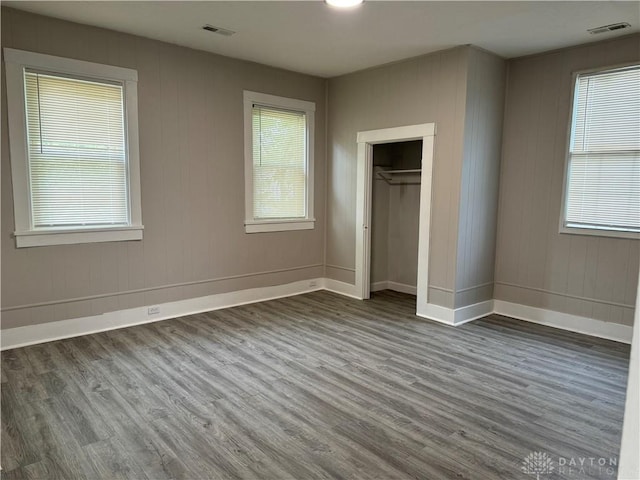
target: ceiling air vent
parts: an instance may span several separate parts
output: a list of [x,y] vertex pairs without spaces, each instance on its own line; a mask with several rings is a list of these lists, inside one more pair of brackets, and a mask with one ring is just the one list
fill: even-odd
[[202,29],[207,31],[225,36],[231,36],[237,32],[233,31],[227,29],[206,24],[202,28]]
[[623,22],[593,28],[586,30],[591,34],[598,34],[613,31],[629,28],[632,26],[629,23]]

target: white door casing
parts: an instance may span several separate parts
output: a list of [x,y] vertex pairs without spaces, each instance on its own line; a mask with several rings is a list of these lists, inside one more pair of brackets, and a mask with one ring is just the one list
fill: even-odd
[[424,124],[357,132],[357,142],[356,239],[355,280],[357,296],[362,299],[370,298],[371,224],[371,203],[373,160],[373,145],[387,143],[416,140],[422,140],[422,160],[420,198],[418,256],[417,295],[417,313],[424,312],[428,301],[428,278],[431,208],[432,169],[434,148],[435,123]]

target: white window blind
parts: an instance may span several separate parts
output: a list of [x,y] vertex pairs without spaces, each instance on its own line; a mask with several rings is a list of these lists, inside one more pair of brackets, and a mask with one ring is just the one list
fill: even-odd
[[565,195],[565,227],[571,227],[633,232],[640,232],[640,65],[626,68],[578,75],[575,87],[573,119],[570,143],[567,184]]
[[253,182],[253,219],[282,219],[305,218],[307,214],[306,200],[307,196],[307,124],[305,112],[292,111],[257,105],[253,105],[252,112]]
[[121,84],[94,81],[26,70],[24,75],[27,129],[27,144],[31,205],[32,228],[111,226],[129,224],[128,174],[125,138],[123,88]]

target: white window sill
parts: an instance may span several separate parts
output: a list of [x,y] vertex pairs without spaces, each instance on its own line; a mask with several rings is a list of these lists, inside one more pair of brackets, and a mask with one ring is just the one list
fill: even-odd
[[137,226],[108,228],[86,229],[55,229],[37,230],[22,232],[15,232],[16,244],[17,248],[54,245],[73,244],[105,242],[122,241],[142,240],[143,236],[143,225]]
[[602,228],[594,228],[571,226],[561,226],[559,232],[561,234],[570,234],[594,236],[631,239],[640,239],[640,232],[617,230]]
[[277,219],[279,220],[259,221],[245,221],[245,232],[248,233],[276,232],[283,231],[306,230],[313,229],[315,225],[315,219],[303,219],[287,220]]

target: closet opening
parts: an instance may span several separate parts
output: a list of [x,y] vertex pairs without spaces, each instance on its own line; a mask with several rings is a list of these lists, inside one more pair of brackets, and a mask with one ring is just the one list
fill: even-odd
[[[416,295],[416,314],[426,317],[430,307],[428,299],[432,171],[435,135],[435,123],[428,123],[357,132],[356,202],[355,283],[354,296],[363,299],[369,299],[372,285],[376,288],[384,286],[398,290],[402,289]],[[383,190],[383,181],[387,188],[388,199],[394,197],[397,204],[417,205],[417,216],[394,208],[385,215],[383,206],[381,213],[377,207],[373,219],[372,212],[374,182]],[[376,253],[372,260],[372,222],[378,223],[377,217],[386,218],[387,225],[402,224],[397,227],[404,230],[406,222],[408,231],[417,231],[417,253],[415,247],[415,234],[406,237],[412,244],[411,249],[402,244],[403,238],[391,238],[389,233],[384,234],[384,222],[377,226],[376,235],[381,237],[380,241],[376,237]],[[402,260],[389,261],[388,246],[398,245],[392,255],[393,259],[405,256]],[[387,252],[387,261],[378,259],[378,252]],[[401,272],[401,276],[389,277],[390,265],[393,272]],[[372,262],[376,263],[375,278],[371,274]],[[407,262],[412,262],[411,267],[401,268]],[[408,154],[405,159],[404,152],[405,148]],[[413,198],[417,192],[419,198]],[[386,274],[383,266],[386,262]],[[374,154],[374,150],[382,153]],[[387,243],[384,249],[385,237]],[[394,144],[407,144],[398,146]]]
[[387,289],[415,295],[417,290],[419,225],[420,219],[420,195],[423,140],[384,143],[373,145],[371,200],[371,232],[370,291],[374,292]]

